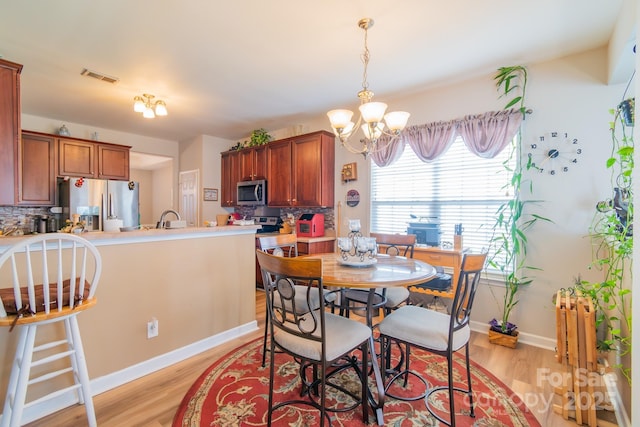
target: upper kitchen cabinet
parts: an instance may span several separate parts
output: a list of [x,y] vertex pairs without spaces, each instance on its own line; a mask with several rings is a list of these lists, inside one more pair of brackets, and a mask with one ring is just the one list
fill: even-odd
[[86,140],[67,138],[58,138],[58,176],[68,176],[92,178],[120,180],[129,180],[129,155],[130,147],[126,146],[103,143],[98,143]]
[[18,151],[20,128],[20,74],[22,70],[22,65],[0,59],[0,183],[0,205],[13,205],[16,201]]
[[239,151],[240,165],[240,181],[249,181],[266,179],[267,175],[267,147],[263,145],[254,148],[244,149]]
[[226,207],[235,207],[237,203],[237,191],[236,189],[240,174],[240,152],[236,151],[229,151],[221,153],[221,194],[220,196],[221,206]]
[[56,204],[56,182],[55,159],[55,138],[51,136],[41,135],[22,131],[19,154],[18,195],[17,205],[52,206]]
[[100,144],[97,146],[98,174],[98,178],[102,179],[121,180],[128,181],[130,169],[129,164],[129,159],[130,147],[124,146],[105,144]]
[[61,138],[58,141],[58,147],[59,167],[58,176],[65,176],[84,177],[93,178],[95,175],[95,144],[78,140],[65,139]]
[[267,145],[267,173],[268,205],[275,207],[331,207],[334,203],[335,138],[333,134],[323,131],[312,133],[274,142]]

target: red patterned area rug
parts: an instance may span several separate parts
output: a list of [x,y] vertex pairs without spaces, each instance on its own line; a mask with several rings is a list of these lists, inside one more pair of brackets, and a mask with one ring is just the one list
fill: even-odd
[[[198,378],[184,397],[173,420],[173,427],[226,427],[265,426],[267,422],[269,379],[269,362],[264,369],[261,365],[262,340],[258,339],[234,350],[217,361]],[[469,405],[465,394],[456,393],[456,425],[461,426],[541,426],[519,397],[489,372],[472,362],[471,371],[475,411],[475,418],[469,417]],[[384,408],[385,426],[436,426],[440,423],[427,411],[424,399],[413,401],[402,401],[387,396]],[[276,402],[299,398],[300,384],[298,365],[289,355],[278,353],[276,357],[276,375],[274,398]],[[445,358],[415,349],[411,350],[411,369],[422,373],[432,385],[443,385],[447,383]],[[272,426],[302,427],[319,425],[319,412],[306,404],[282,408],[274,413]],[[332,426],[363,426],[361,407],[348,412],[330,412]],[[454,363],[454,382],[466,387],[466,371],[463,357],[456,357]],[[419,394],[419,389],[424,389],[420,382],[411,380],[406,389],[394,386],[390,392],[396,395]],[[431,394],[430,403],[433,408],[441,408],[448,413],[448,392]],[[356,374],[350,369],[340,374],[340,383],[352,389],[359,390]],[[329,405],[343,403],[345,397],[330,387],[327,392]],[[375,416],[371,412],[368,425],[375,425]]]

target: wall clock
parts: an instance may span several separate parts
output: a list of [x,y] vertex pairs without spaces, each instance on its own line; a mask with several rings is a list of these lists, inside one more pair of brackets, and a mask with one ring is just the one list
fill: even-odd
[[528,148],[529,168],[538,170],[538,172],[554,176],[563,172],[567,172],[578,163],[582,151],[577,138],[572,137],[566,132],[551,131],[538,137],[536,142],[531,143]]

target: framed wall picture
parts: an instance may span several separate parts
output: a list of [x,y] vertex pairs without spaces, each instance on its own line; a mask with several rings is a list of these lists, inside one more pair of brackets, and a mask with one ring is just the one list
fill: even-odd
[[218,189],[210,188],[205,188],[203,189],[204,193],[204,201],[218,201]]

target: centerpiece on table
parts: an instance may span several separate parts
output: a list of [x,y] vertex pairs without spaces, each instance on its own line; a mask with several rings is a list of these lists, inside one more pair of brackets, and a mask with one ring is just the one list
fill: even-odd
[[349,220],[349,233],[347,237],[338,237],[337,242],[340,255],[338,261],[344,265],[358,267],[365,267],[376,263],[377,250],[376,239],[369,237],[363,237],[360,231],[361,227],[359,219]]

